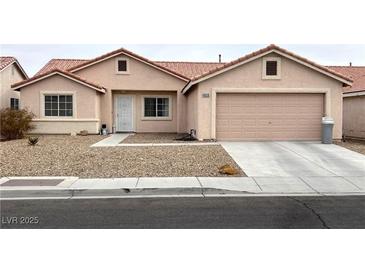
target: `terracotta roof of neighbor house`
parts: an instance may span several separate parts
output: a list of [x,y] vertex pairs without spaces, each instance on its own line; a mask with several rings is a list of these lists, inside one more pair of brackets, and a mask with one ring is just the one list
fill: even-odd
[[0,56],[0,71],[1,71],[10,65],[14,63],[17,65],[20,71],[26,79],[28,76],[15,57],[9,56]]
[[227,63],[220,67],[211,70],[203,74],[195,76],[191,81],[195,81],[209,75],[214,73],[225,69],[245,61],[270,51],[272,50],[276,50],[283,53],[295,58],[301,61],[311,65],[324,71],[330,73],[347,81],[352,82],[352,80],[348,77],[347,76],[340,73],[332,70],[324,66],[318,64],[305,58],[293,53],[274,44],[270,45],[257,51],[251,53],[232,61]]
[[71,68],[87,62],[89,60],[83,59],[52,59],[44,65],[35,75],[35,76],[47,73],[48,72],[56,69],[63,70],[67,71],[68,70]]
[[9,65],[16,61],[17,60],[13,57],[9,56],[2,56],[4,57],[0,57],[0,70],[3,70],[5,68]]
[[349,77],[353,80],[353,85],[345,90],[345,92],[365,91],[365,66],[328,66],[329,69],[336,71]]
[[105,92],[105,88],[101,86],[83,78],[78,75],[71,73],[70,72],[58,69],[54,69],[46,73],[40,74],[38,75],[23,81],[17,83],[12,85],[11,87],[16,89],[21,87],[32,83],[51,76],[55,74],[57,74],[65,76],[75,80],[81,83],[97,90],[104,93]]

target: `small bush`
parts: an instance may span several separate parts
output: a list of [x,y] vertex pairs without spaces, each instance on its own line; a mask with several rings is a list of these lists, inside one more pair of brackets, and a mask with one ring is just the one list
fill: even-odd
[[29,145],[34,146],[38,143],[39,139],[39,137],[31,136],[29,137],[28,138],[28,143]]
[[219,168],[219,172],[222,174],[231,175],[235,175],[239,173],[239,171],[235,168],[229,165],[224,165]]
[[33,113],[29,112],[25,109],[19,110],[15,110],[8,108],[0,110],[0,133],[5,139],[9,140],[23,138],[24,134],[30,130],[31,130],[35,127],[30,124],[35,115]]

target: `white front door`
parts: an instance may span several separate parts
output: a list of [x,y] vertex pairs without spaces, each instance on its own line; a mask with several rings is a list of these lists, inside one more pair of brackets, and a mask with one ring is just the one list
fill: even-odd
[[117,95],[116,98],[115,108],[116,112],[116,130],[119,132],[130,132],[134,131],[133,122],[133,96],[125,95]]

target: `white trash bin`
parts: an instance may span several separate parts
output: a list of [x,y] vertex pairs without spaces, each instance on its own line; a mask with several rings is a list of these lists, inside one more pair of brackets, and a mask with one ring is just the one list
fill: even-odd
[[333,140],[333,132],[334,120],[330,117],[323,117],[322,120],[322,143],[325,144],[332,144]]

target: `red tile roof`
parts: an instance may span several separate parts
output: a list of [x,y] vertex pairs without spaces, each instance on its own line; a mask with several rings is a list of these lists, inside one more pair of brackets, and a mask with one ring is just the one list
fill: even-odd
[[169,61],[155,61],[155,64],[156,63],[171,70],[175,71],[189,78],[190,79],[195,77],[195,76],[203,74],[207,72],[223,66],[224,66],[225,63],[210,62],[197,62]]
[[71,73],[70,72],[58,69],[53,69],[53,70],[46,72],[48,73],[40,74],[38,75],[23,81],[17,83],[12,85],[11,87],[16,89],[24,85],[25,84],[29,84],[36,81],[50,76],[56,73],[57,74],[64,75],[75,80],[92,87],[92,88],[96,89],[101,92],[105,92],[105,88],[101,86],[83,78],[78,75]]
[[17,67],[25,79],[28,79],[28,76],[16,58],[11,56],[0,56],[0,71],[1,71],[10,65],[14,63]]
[[[272,44],[267,47],[254,52],[237,59],[228,63],[204,62],[189,62],[167,61],[152,61],[127,50],[122,48],[108,53],[93,59],[88,60],[84,59],[51,59],[41,70],[37,72],[35,76],[43,75],[51,71],[56,69],[64,71],[73,72],[83,68],[83,67],[119,54],[124,54],[129,55],[158,68],[166,71],[188,80],[196,81],[204,77],[235,65],[270,51],[275,50],[283,53],[315,67],[323,71],[331,74],[351,83],[355,78],[345,70],[336,69],[340,67],[325,67],[277,46]],[[354,84],[354,85],[356,89],[356,84]]]
[[51,59],[48,63],[38,71],[35,75],[36,76],[47,73],[48,72],[56,69],[63,70],[67,71],[68,70],[71,68],[76,66],[87,62],[89,60],[83,59]]
[[346,89],[345,92],[364,91],[365,91],[365,66],[328,66],[330,69],[340,73],[346,75],[352,79],[353,79],[353,83],[352,87]]
[[290,56],[295,58],[301,61],[311,65],[324,71],[330,73],[347,81],[352,82],[352,80],[348,77],[338,72],[332,70],[324,66],[318,64],[305,58],[291,52],[285,49],[279,47],[276,45],[272,44],[264,48],[254,52],[246,55],[230,62],[220,67],[211,70],[207,72],[200,75],[196,75],[192,80],[193,81],[199,80],[200,79],[211,74],[215,73],[245,61],[270,51],[272,50],[276,50]]
[[148,59],[123,48],[121,48],[114,51],[105,54],[95,58],[89,60],[84,63],[77,65],[76,66],[69,69],[70,72],[74,72],[81,69],[86,66],[91,65],[98,62],[120,54],[124,54],[132,57],[148,64],[157,68],[161,70],[169,73],[179,78],[181,78],[186,81],[190,79],[185,76],[181,74],[166,67],[164,67]]
[[[197,75],[199,75],[216,68],[224,65],[224,63],[208,62],[193,62],[171,61],[154,61],[154,63],[160,65],[160,66],[180,74],[190,79]],[[82,59],[52,59],[34,75],[36,76],[46,73],[50,71],[55,69],[66,70],[70,70],[77,66],[79,66],[87,63],[90,60]]]
[[4,57],[0,57],[0,71],[2,70],[17,60],[13,57],[9,56],[2,56]]

